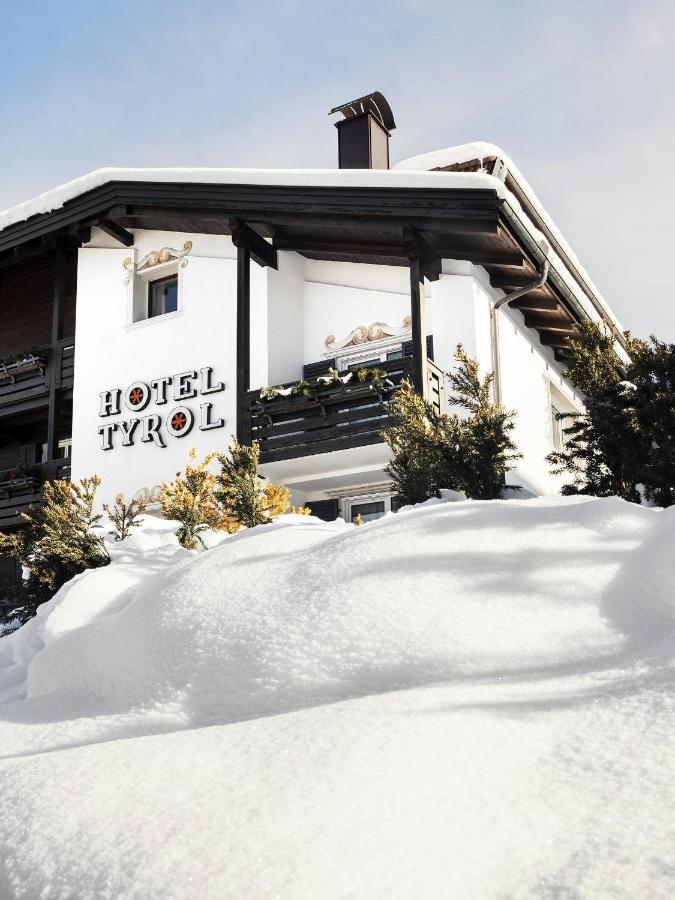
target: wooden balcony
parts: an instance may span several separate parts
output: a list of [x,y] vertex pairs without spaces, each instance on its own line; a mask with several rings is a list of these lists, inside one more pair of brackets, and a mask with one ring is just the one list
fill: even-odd
[[68,479],[70,475],[70,459],[63,459],[44,464],[27,467],[17,470],[8,470],[0,472],[0,529],[10,527],[21,523],[20,513],[26,511],[31,504],[37,503],[41,500],[43,483],[47,480],[60,479]]
[[[390,425],[388,404],[402,380],[411,378],[413,361],[410,357],[381,363],[376,367],[386,371],[386,377],[379,386],[376,382],[358,382],[355,377],[346,384],[317,386],[311,396],[261,398],[260,391],[247,392],[242,414],[250,425],[248,433],[243,435],[245,439],[259,441],[261,449],[261,463],[272,462],[378,443],[382,441],[381,431]],[[435,393],[430,393],[430,402],[442,403],[442,372],[440,382],[437,377]],[[440,371],[429,361],[429,376],[431,385],[431,366],[435,373]]]
[[12,364],[0,365],[0,409],[30,406],[33,401],[48,398],[51,380],[55,379],[55,388],[62,390],[72,389],[74,379],[74,356],[75,348],[73,339],[59,341],[56,345],[40,349],[33,354],[28,354],[23,358]]

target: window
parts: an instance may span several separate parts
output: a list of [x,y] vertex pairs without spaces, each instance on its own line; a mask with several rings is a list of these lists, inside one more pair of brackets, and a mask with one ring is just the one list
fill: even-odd
[[342,517],[349,522],[355,522],[359,515],[364,523],[380,518],[395,508],[392,503],[392,498],[390,493],[379,493],[362,494],[358,496],[353,496],[342,499]]
[[172,275],[164,278],[149,282],[148,287],[148,308],[147,317],[152,318],[177,311],[178,305],[178,280],[177,275]]
[[564,421],[558,418],[562,411],[558,409],[554,403],[551,403],[551,422],[552,442],[556,451],[561,452],[564,447],[564,432],[563,434]]
[[390,360],[394,360],[403,358],[403,351],[401,343],[393,347],[389,343],[389,348],[383,347],[380,351],[371,347],[364,350],[349,353],[337,357],[337,368],[339,372],[354,371],[364,366],[376,366],[381,363]]
[[[576,407],[573,401],[564,395],[553,383],[549,382],[550,410],[550,439],[554,449],[559,452],[563,451],[565,446],[565,437],[564,430],[572,425],[573,419],[569,417],[579,412],[580,408]],[[561,420],[560,415],[564,416]]]
[[364,523],[379,518],[385,514],[385,503],[382,499],[381,501],[373,501],[351,504],[350,509],[350,521],[355,523],[359,515]]

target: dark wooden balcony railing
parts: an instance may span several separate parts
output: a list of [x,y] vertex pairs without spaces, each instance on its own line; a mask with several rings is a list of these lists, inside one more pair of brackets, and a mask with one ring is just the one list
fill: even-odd
[[381,386],[373,382],[358,382],[355,376],[348,384],[317,386],[312,396],[287,397],[279,396],[271,400],[261,399],[259,391],[248,392],[242,413],[250,424],[249,440],[258,440],[261,448],[261,462],[271,462],[381,442],[381,430],[389,425],[388,401],[403,379],[411,377],[412,359],[405,358],[381,363],[376,367],[386,371],[386,378]]
[[70,459],[64,459],[14,470],[0,471],[0,528],[4,528],[21,523],[20,513],[26,511],[29,506],[40,501],[42,494],[42,486],[46,480],[70,478]]
[[25,360],[19,365],[0,365],[0,406],[22,403],[47,396],[49,392],[50,380],[54,378],[58,389],[68,389],[73,386],[74,376],[74,342],[72,338],[58,342],[54,347],[42,348],[34,354],[27,354]]

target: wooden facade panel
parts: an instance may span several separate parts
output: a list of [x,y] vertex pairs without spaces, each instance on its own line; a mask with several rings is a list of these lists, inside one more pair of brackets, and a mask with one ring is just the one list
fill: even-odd
[[[31,258],[17,264],[0,269],[0,320],[4,326],[0,330],[0,356],[13,354],[48,344],[51,339],[52,311],[54,276],[54,259],[50,254]],[[73,337],[75,332],[75,315],[77,264],[77,256],[74,252],[69,254],[67,264],[68,268],[67,283],[64,307],[64,337]]]

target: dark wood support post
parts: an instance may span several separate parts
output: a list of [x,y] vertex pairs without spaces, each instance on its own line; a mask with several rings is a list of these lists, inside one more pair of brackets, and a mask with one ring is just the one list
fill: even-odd
[[47,436],[47,462],[54,460],[58,455],[58,432],[61,408],[61,355],[62,349],[59,343],[63,337],[63,315],[66,286],[66,246],[61,240],[55,250],[51,340],[48,371],[49,375],[49,398]]
[[427,364],[425,314],[425,302],[424,279],[421,261],[419,257],[412,257],[410,262],[411,308],[413,356],[412,378],[413,386],[420,395],[426,396],[427,391],[426,378]]
[[246,395],[250,388],[250,262],[251,256],[249,248],[241,244],[237,248],[237,382],[236,386],[237,394],[237,438],[240,442],[249,444],[251,440],[251,434],[250,411],[246,402]]

